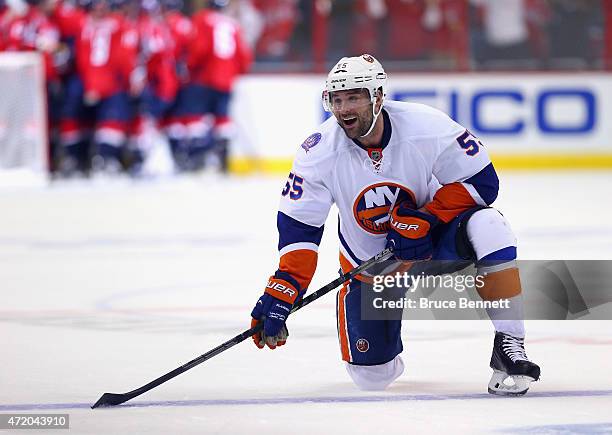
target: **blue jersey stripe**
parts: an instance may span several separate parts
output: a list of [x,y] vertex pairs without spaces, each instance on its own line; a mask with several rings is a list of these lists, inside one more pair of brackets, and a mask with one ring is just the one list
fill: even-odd
[[338,231],[339,239],[341,244],[344,248],[351,258],[352,261],[359,265],[363,262],[359,259],[353,252],[346,241],[341,232],[340,227],[340,220],[338,223]]
[[277,217],[277,226],[279,234],[279,240],[278,247],[279,251],[290,244],[302,242],[308,242],[316,244],[318,246],[322,238],[324,227],[325,226],[317,227],[305,224],[279,211]]
[[492,204],[497,197],[499,188],[499,180],[492,163],[490,163],[478,173],[464,181],[464,183],[469,183],[474,187],[484,202],[488,205]]

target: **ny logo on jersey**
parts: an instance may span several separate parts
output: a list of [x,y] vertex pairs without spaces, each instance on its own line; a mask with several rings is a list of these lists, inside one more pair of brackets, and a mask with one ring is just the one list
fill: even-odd
[[357,196],[354,202],[353,210],[355,219],[361,228],[370,233],[375,234],[385,234],[389,228],[389,213],[393,205],[402,201],[408,200],[415,204],[415,197],[411,190],[404,186],[391,182],[383,182],[368,186],[361,191]]

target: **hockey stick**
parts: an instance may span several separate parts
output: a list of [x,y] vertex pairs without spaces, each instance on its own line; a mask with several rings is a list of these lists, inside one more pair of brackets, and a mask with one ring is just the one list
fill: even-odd
[[[121,404],[138,396],[156,387],[230,348],[255,334],[263,328],[263,321],[255,326],[239,334],[227,341],[181,366],[154,380],[134,390],[124,393],[104,393],[91,408],[108,407]],[[359,265],[328,284],[299,301],[292,309],[291,313],[296,311],[309,304],[374,265],[382,262],[388,259],[392,256],[393,252],[391,248],[387,248],[375,256]]]

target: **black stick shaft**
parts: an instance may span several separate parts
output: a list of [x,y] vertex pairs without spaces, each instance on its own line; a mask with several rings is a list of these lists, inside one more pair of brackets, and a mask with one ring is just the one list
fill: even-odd
[[[263,322],[259,322],[256,326],[244,331],[236,336],[192,360],[154,380],[136,389],[129,392],[120,394],[112,393],[104,393],[96,403],[92,407],[92,409],[102,406],[113,406],[123,403],[148,391],[160,385],[194,367],[238,344],[263,329]],[[304,298],[295,304],[291,311],[292,313],[307,305],[361,273],[370,267],[392,257],[392,249],[385,249],[374,257],[351,270],[343,274],[338,278]]]

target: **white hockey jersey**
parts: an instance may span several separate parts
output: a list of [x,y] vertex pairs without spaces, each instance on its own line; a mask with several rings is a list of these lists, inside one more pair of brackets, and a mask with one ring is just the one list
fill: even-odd
[[353,267],[384,249],[390,210],[398,201],[411,200],[417,208],[424,206],[446,223],[463,211],[477,204],[488,205],[497,196],[497,178],[486,151],[479,140],[441,111],[422,104],[389,101],[384,104],[383,121],[385,126],[381,148],[365,150],[349,139],[333,117],[324,122],[298,149],[288,181],[282,193],[278,215],[280,270],[293,274],[303,288],[307,287],[316,267],[316,252],[331,205],[335,203],[339,210],[339,230],[341,261],[344,270]]

